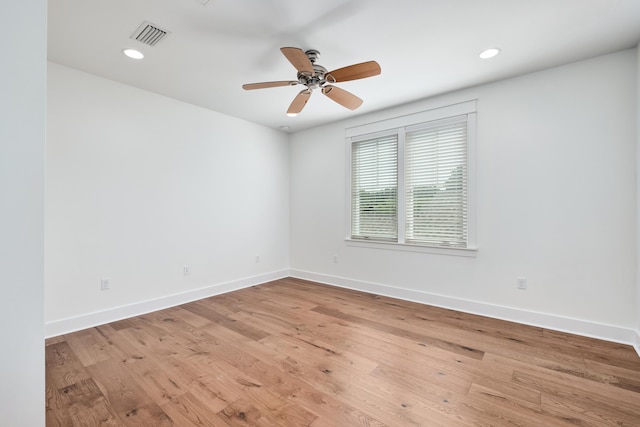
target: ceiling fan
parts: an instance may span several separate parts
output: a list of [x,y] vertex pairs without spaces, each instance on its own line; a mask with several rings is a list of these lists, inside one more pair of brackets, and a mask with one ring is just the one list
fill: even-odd
[[320,53],[316,50],[309,50],[305,51],[294,47],[284,47],[280,49],[284,55],[298,71],[297,80],[254,83],[242,85],[243,89],[250,90],[284,86],[305,85],[304,89],[295,97],[288,110],[287,115],[294,116],[301,112],[309,99],[313,90],[318,89],[329,98],[348,109],[354,110],[362,104],[363,100],[349,92],[333,85],[335,83],[365,78],[381,74],[381,69],[378,63],[374,61],[365,62],[344,67],[328,72],[326,68],[315,63]]

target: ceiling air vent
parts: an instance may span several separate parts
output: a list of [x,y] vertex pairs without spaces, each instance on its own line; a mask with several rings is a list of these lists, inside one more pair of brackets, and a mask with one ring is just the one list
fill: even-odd
[[165,37],[168,33],[168,31],[161,29],[157,26],[145,20],[131,36],[130,38],[151,46],[154,46]]

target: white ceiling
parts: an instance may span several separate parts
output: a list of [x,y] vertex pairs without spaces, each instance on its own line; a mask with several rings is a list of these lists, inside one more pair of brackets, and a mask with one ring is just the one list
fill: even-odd
[[[49,0],[48,57],[51,61],[223,113],[275,128],[289,126],[292,132],[450,91],[636,46],[640,40],[640,0],[325,0],[317,2],[286,0],[211,0],[204,6],[200,0]],[[245,83],[280,80],[296,80],[296,71],[278,49],[289,46],[321,51],[318,63],[330,70],[369,60],[376,60],[382,68],[381,76],[335,84],[364,99],[364,104],[355,111],[347,110],[316,91],[301,114],[293,118],[285,116],[285,111],[302,86],[283,87],[246,91],[240,87]],[[145,19],[171,33],[153,48],[128,38]],[[491,60],[479,60],[478,53],[488,47],[499,47],[503,53]],[[146,55],[140,62],[127,58],[120,51],[126,47],[135,47]]]

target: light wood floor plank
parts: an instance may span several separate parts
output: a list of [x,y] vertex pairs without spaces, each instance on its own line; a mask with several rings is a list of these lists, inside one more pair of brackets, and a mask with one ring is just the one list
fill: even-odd
[[97,426],[214,426],[314,426],[395,426],[640,426],[640,359],[631,347],[370,294],[288,278],[46,340],[46,426],[78,427]]

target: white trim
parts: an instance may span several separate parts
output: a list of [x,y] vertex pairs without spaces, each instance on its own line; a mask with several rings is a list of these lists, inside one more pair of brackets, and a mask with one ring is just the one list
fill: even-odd
[[282,270],[241,279],[217,284],[202,288],[149,300],[134,303],[73,317],[58,320],[45,323],[45,339],[108,323],[183,304],[197,300],[221,294],[288,277],[288,270]]
[[329,285],[361,291],[439,307],[538,327],[629,345],[634,345],[640,357],[640,336],[637,331],[617,326],[592,322],[584,320],[563,317],[551,314],[535,312],[447,296],[434,294],[403,288],[340,277],[292,269],[290,273],[291,277],[309,280]]
[[442,255],[449,255],[467,257],[476,257],[477,253],[477,248],[453,248],[430,246],[419,244],[413,244],[392,242],[372,241],[361,239],[353,239],[349,237],[345,237],[345,242],[347,246],[370,248],[371,249],[394,250],[398,251],[426,253]]
[[477,150],[476,127],[476,112],[467,114],[467,182],[467,246],[470,248],[477,248],[476,223],[476,196],[477,192],[476,173],[476,154]]
[[380,284],[292,269],[273,272],[228,282],[221,283],[207,287],[151,300],[144,301],[97,312],[45,323],[45,338],[49,338],[175,306],[201,299],[234,291],[288,277],[304,279],[328,285],[361,291],[484,316],[504,320],[625,344],[632,345],[640,358],[640,331],[609,325],[501,306]]
[[397,214],[396,218],[397,224],[397,242],[393,243],[402,245],[406,244],[406,171],[405,166],[406,136],[406,132],[397,132],[397,185],[396,190],[397,202]]
[[352,225],[352,177],[352,144],[351,142],[347,137],[345,145],[345,151],[346,149],[345,158],[347,163],[345,169],[345,182],[348,184],[345,192],[345,199],[346,215],[344,219],[344,232],[345,238],[350,238],[352,231],[351,229]]
[[431,121],[454,116],[463,115],[476,112],[476,108],[477,100],[473,99],[465,102],[439,107],[416,113],[375,122],[353,127],[346,129],[345,134],[346,138],[356,137],[377,132],[381,132],[418,123]]

